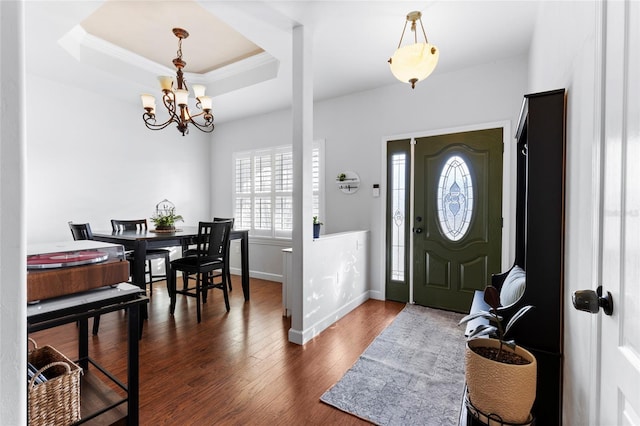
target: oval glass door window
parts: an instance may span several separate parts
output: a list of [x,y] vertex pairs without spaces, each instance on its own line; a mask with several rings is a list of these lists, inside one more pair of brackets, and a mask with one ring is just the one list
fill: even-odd
[[452,155],[446,162],[441,172],[438,185],[437,194],[437,200],[438,218],[441,230],[444,236],[452,241],[457,241],[463,238],[467,232],[473,215],[473,182],[469,168],[464,159],[456,155]]

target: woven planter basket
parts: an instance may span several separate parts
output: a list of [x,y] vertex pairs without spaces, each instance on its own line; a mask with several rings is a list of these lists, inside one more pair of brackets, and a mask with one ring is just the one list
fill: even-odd
[[483,357],[475,353],[471,348],[480,346],[493,347],[499,347],[499,341],[495,339],[474,339],[467,342],[465,357],[465,375],[470,401],[481,412],[501,419],[506,424],[526,424],[530,419],[530,413],[536,394],[537,363],[534,355],[520,346],[516,346],[515,351],[503,346],[503,350],[512,351],[530,361],[530,364],[522,365],[512,365],[494,361]]
[[[28,362],[34,365],[38,372],[28,383],[28,420],[30,426],[51,425],[59,426],[72,424],[80,419],[80,378],[82,369],[57,350],[51,346],[45,346],[38,348],[34,340],[28,339],[35,347],[28,355]],[[48,380],[40,384],[35,384],[35,379],[38,374],[44,374]]]

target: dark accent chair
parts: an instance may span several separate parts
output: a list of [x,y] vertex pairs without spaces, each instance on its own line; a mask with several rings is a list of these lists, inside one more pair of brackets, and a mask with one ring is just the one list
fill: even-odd
[[[148,282],[151,297],[153,293],[153,283],[159,281],[168,280],[170,264],[170,250],[166,249],[151,249],[146,251],[146,260],[147,272],[149,276]],[[111,222],[113,232],[130,231],[145,232],[148,230],[147,219],[131,220],[118,220],[112,219]],[[152,259],[164,259],[165,269],[165,274],[155,275],[153,274]],[[128,251],[127,256],[130,259],[133,253]]]
[[[201,323],[201,301],[206,304],[208,289],[218,288],[223,291],[224,299],[227,313],[230,309],[227,284],[228,268],[227,255],[229,244],[229,237],[232,226],[232,221],[220,221],[216,222],[200,222],[198,226],[198,234],[194,254],[171,261],[170,293],[171,297],[170,310],[171,314],[175,312],[176,297],[177,293],[196,298],[197,322]],[[176,279],[177,271],[181,271],[183,275],[196,275],[195,287],[180,290],[176,289]],[[222,274],[213,274],[220,269]],[[215,278],[220,278],[220,282],[216,282]]]

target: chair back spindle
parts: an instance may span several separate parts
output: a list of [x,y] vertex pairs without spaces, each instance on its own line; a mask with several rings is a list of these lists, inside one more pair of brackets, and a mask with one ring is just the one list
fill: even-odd
[[112,229],[114,232],[129,231],[133,231],[140,232],[148,230],[147,219],[125,220],[120,220],[112,219],[111,222]]

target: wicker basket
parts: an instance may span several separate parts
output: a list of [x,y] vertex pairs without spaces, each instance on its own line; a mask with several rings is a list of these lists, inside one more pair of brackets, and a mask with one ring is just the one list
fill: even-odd
[[29,338],[34,347],[28,354],[28,361],[38,369],[38,374],[44,374],[48,380],[40,384],[35,384],[35,376],[28,382],[28,417],[29,425],[69,425],[80,419],[80,377],[82,369],[53,347],[45,346],[38,348],[36,342]]

